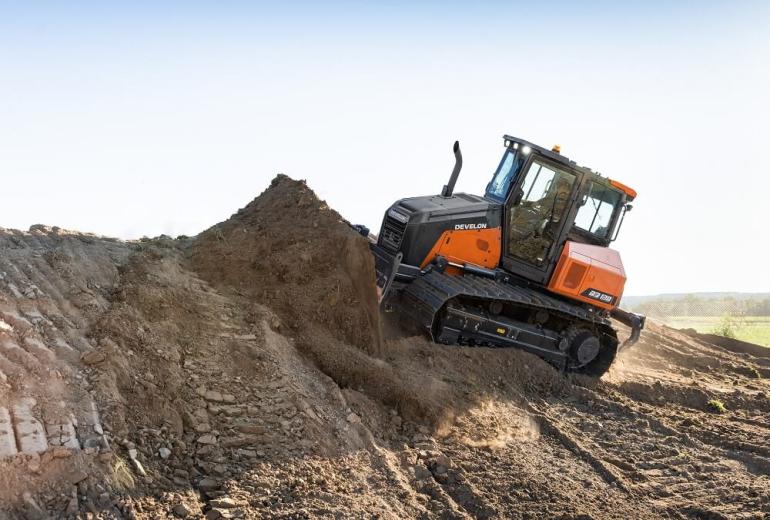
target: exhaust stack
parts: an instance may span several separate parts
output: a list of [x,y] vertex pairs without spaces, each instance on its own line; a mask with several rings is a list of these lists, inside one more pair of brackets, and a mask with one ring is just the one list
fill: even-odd
[[460,150],[459,141],[455,141],[453,148],[456,162],[447,184],[443,188],[441,194],[442,197],[451,197],[462,166],[462,155]]

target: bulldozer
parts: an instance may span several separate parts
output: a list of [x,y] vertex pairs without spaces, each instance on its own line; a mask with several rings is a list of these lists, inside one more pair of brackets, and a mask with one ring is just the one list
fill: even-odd
[[[401,328],[416,329],[439,344],[519,348],[534,353],[564,371],[600,376],[610,367],[619,349],[638,341],[646,317],[618,308],[627,278],[619,253],[608,246],[615,240],[637,194],[632,188],[579,165],[562,155],[559,146],[548,149],[519,138],[503,135],[505,151],[482,196],[453,192],[463,163],[458,141],[454,145],[455,165],[448,182],[438,195],[399,199],[386,210],[378,235],[369,235],[377,276],[377,289],[381,310],[396,317]],[[622,346],[613,319],[631,328],[629,336]]]

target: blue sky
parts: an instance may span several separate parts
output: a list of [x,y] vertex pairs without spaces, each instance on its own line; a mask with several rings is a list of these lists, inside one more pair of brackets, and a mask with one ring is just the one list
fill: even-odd
[[481,193],[502,152],[502,133],[511,133],[548,146],[558,142],[566,156],[636,188],[640,195],[617,243],[629,275],[627,294],[708,290],[770,291],[766,236],[770,170],[765,159],[770,136],[770,8],[761,2],[532,3],[474,2],[347,2],[262,4],[250,2],[0,3],[0,169],[6,194],[0,207],[0,226],[23,229],[37,222],[129,238],[161,234],[193,234],[225,218],[260,193],[278,171],[305,180],[348,219],[377,228],[385,208],[399,197],[435,193],[441,188],[452,166],[451,143],[459,138],[466,159],[457,189]]

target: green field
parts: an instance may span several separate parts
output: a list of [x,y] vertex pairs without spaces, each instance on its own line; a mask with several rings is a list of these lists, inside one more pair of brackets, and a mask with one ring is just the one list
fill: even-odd
[[671,327],[680,329],[691,328],[702,333],[711,333],[720,334],[719,329],[723,329],[726,324],[737,339],[764,346],[770,347],[770,316],[756,316],[729,318],[727,322],[721,317],[699,316],[676,316],[663,318],[654,317],[652,318]]

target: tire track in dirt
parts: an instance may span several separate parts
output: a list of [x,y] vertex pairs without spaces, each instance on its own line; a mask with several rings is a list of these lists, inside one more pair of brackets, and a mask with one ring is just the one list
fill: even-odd
[[[584,444],[594,457],[618,468],[632,493],[637,496],[652,498],[652,503],[662,512],[685,517],[692,513],[694,503],[702,514],[730,518],[753,518],[770,510],[770,496],[765,492],[753,491],[758,484],[764,490],[768,484],[766,475],[749,470],[744,463],[746,456],[736,457],[717,442],[702,442],[702,434],[694,435],[682,430],[671,419],[677,416],[667,409],[665,414],[646,405],[624,397],[613,390],[601,389],[594,391],[583,389],[583,400],[570,406],[553,402],[549,408],[549,415],[558,428],[572,436],[584,439]],[[762,464],[761,460],[756,459],[752,462]]]

